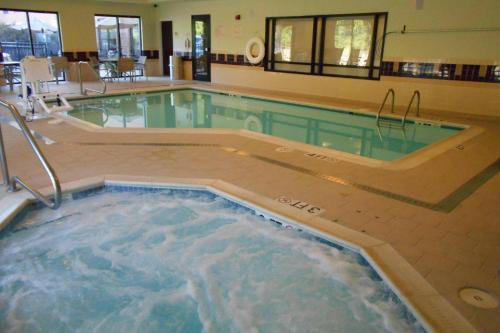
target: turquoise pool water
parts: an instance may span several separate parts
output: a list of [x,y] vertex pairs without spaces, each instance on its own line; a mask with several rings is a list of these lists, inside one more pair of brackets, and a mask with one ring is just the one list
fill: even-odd
[[66,197],[60,209],[55,211],[33,207],[24,211],[0,236],[0,332],[311,332],[424,332],[423,328],[378,275],[359,254],[299,230],[283,227],[255,215],[253,211],[205,191],[124,188],[112,186]]
[[142,94],[95,98],[70,102],[76,108],[67,114],[73,117],[104,127],[149,128],[218,128],[245,129],[290,140],[380,160],[396,160],[428,145],[446,138],[462,130],[458,128],[408,122],[404,131],[399,128],[377,127],[374,116],[365,115],[253,98],[206,92],[189,89]]

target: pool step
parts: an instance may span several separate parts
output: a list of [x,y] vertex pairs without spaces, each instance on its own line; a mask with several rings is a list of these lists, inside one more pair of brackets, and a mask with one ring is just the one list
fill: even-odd
[[399,121],[383,120],[382,119],[378,121],[377,126],[381,127],[396,128],[402,129],[405,127],[403,123]]

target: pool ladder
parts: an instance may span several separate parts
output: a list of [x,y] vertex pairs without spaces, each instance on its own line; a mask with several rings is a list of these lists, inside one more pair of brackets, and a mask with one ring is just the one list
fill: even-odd
[[[91,67],[89,63],[84,61],[79,61],[77,65],[77,77],[80,87],[80,91],[81,95],[88,95],[88,92],[94,92],[100,94],[105,94],[107,87],[106,83],[95,70]],[[81,67],[82,65],[86,65],[96,76],[101,84],[102,88],[102,90],[97,90],[89,88],[84,88],[83,85],[82,75],[81,71]]]
[[388,98],[391,96],[391,114],[395,113],[394,112],[395,96],[395,92],[391,87],[387,92],[382,103],[379,108],[377,113],[376,120],[377,127],[395,127],[400,128],[404,130],[408,114],[415,100],[416,100],[416,116],[419,117],[420,115],[420,103],[421,95],[419,91],[415,90],[413,94],[405,112],[402,118],[400,123],[396,123],[394,122],[381,120],[381,114],[384,108]]
[[49,177],[54,192],[53,199],[44,195],[31,187],[19,177],[17,176],[10,177],[3,137],[0,124],[0,166],[2,169],[3,184],[8,186],[8,192],[14,192],[18,190],[17,185],[19,185],[25,189],[46,206],[52,209],[56,209],[60,207],[62,196],[60,182],[54,170],[41,150],[28,127],[16,107],[12,104],[2,100],[0,100],[0,106],[2,106],[9,110],[12,116],[18,125],[25,138]]

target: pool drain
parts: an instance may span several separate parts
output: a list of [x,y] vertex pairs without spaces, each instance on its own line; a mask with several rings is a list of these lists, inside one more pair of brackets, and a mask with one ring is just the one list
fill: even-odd
[[475,307],[486,309],[492,309],[498,307],[498,300],[492,295],[486,291],[481,289],[470,287],[466,287],[459,290],[459,297],[465,302]]

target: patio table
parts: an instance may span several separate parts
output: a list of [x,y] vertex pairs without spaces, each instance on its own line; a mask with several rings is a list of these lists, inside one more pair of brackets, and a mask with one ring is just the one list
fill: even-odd
[[10,87],[10,90],[13,91],[13,87],[14,83],[20,83],[20,62],[16,61],[2,61],[0,64],[3,68],[3,76],[6,80]]

